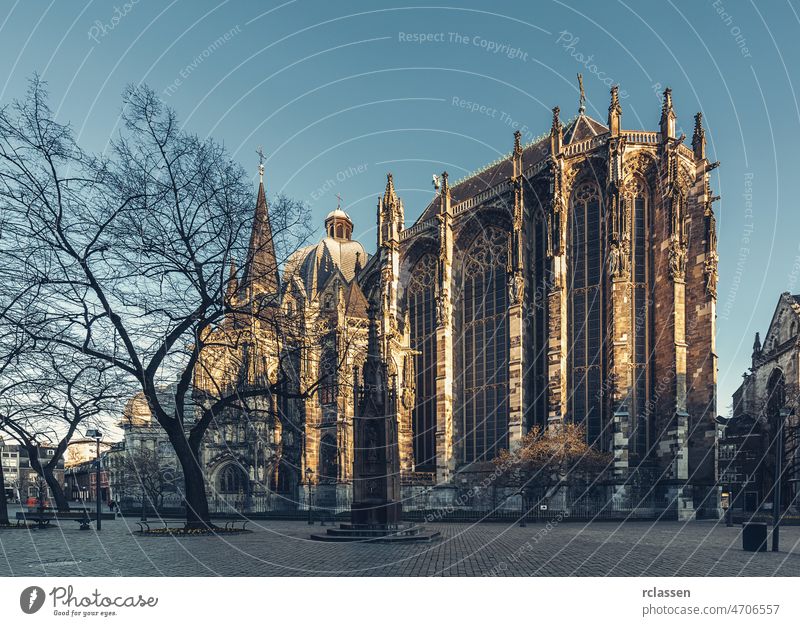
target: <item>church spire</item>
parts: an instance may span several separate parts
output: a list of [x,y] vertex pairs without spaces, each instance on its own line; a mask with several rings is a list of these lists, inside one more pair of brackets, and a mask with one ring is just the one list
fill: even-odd
[[279,289],[278,264],[276,257],[275,250],[263,180],[263,155],[259,149],[261,160],[259,164],[259,171],[260,179],[256,202],[255,213],[245,269],[243,273],[243,291],[252,302],[262,296],[277,294]]
[[584,88],[583,81],[583,77],[581,73],[577,73],[577,77],[579,88],[579,114],[581,115],[585,114],[586,107],[585,106],[586,101]]

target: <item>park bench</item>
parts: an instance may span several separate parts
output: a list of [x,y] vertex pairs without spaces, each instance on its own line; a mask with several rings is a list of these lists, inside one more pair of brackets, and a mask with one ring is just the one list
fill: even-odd
[[[22,511],[16,513],[17,525],[22,521],[29,522],[35,522],[40,529],[44,529],[50,527],[50,522],[55,521],[66,521],[70,520],[75,521],[79,524],[81,530],[89,530],[91,521],[96,521],[97,517],[96,513],[91,513],[85,510],[65,512],[59,512],[55,510],[46,510],[40,511]],[[101,520],[106,517],[101,513]]]

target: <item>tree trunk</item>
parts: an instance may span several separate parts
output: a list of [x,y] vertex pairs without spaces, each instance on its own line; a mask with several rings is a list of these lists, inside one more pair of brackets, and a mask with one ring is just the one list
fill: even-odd
[[70,509],[69,503],[64,492],[63,488],[54,475],[54,469],[44,465],[43,470],[44,478],[50,490],[55,503],[56,507],[59,512],[68,512]]
[[4,479],[4,474],[2,464],[2,458],[0,458],[0,525],[10,525],[8,515],[8,511]]
[[171,429],[168,434],[182,468],[184,479],[184,498],[186,509],[186,528],[209,528],[214,527],[211,523],[208,502],[205,487],[205,478],[200,464],[199,451],[193,451],[181,430],[175,431]]

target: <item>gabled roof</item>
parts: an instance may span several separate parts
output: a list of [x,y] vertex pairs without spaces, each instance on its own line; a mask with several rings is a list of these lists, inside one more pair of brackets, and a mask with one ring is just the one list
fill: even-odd
[[608,127],[582,113],[578,117],[571,121],[564,130],[564,145],[581,141],[608,132]]
[[774,347],[781,344],[781,337],[775,335],[779,330],[776,328],[778,319],[782,311],[788,308],[800,320],[800,295],[793,295],[788,292],[784,292],[780,296],[769,325],[763,339],[763,349],[766,354]]
[[345,296],[345,312],[347,316],[368,319],[368,304],[367,300],[356,281],[352,281],[348,287]]

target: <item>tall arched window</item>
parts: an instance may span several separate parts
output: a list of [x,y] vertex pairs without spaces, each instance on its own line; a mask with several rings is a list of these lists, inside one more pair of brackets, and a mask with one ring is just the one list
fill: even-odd
[[538,425],[544,427],[547,422],[547,396],[548,392],[547,353],[548,332],[547,327],[547,299],[549,275],[547,264],[547,225],[543,210],[536,210],[533,228],[533,259],[532,266],[533,284],[530,322],[531,326],[529,331],[533,339],[531,367],[528,373],[530,393],[530,413],[527,419],[527,427]]
[[569,232],[569,261],[571,273],[569,300],[569,410],[573,420],[584,425],[588,441],[592,443],[599,439],[602,429],[603,383],[604,292],[603,287],[603,235],[602,202],[597,186],[592,183],[582,183],[573,194],[570,207],[571,221]]
[[435,440],[436,428],[436,326],[434,292],[436,281],[437,259],[431,254],[427,254],[416,263],[412,272],[408,287],[407,303],[409,316],[411,347],[419,353],[414,358],[416,400],[412,413],[413,445],[415,469],[419,471],[431,471],[435,470],[436,454]]
[[508,243],[508,234],[499,228],[489,227],[481,231],[465,253],[461,314],[461,344],[462,373],[459,402],[462,449],[462,460],[467,463],[492,459],[508,443],[508,352],[507,280],[506,271]]
[[632,182],[628,196],[625,200],[631,208],[632,230],[631,253],[632,259],[631,272],[632,284],[633,338],[632,346],[633,388],[629,405],[632,412],[632,422],[635,426],[634,440],[632,447],[641,459],[646,456],[649,446],[648,401],[652,377],[649,357],[652,333],[651,325],[652,321],[650,291],[652,266],[650,244],[650,233],[651,225],[647,190],[643,182],[638,179]]

